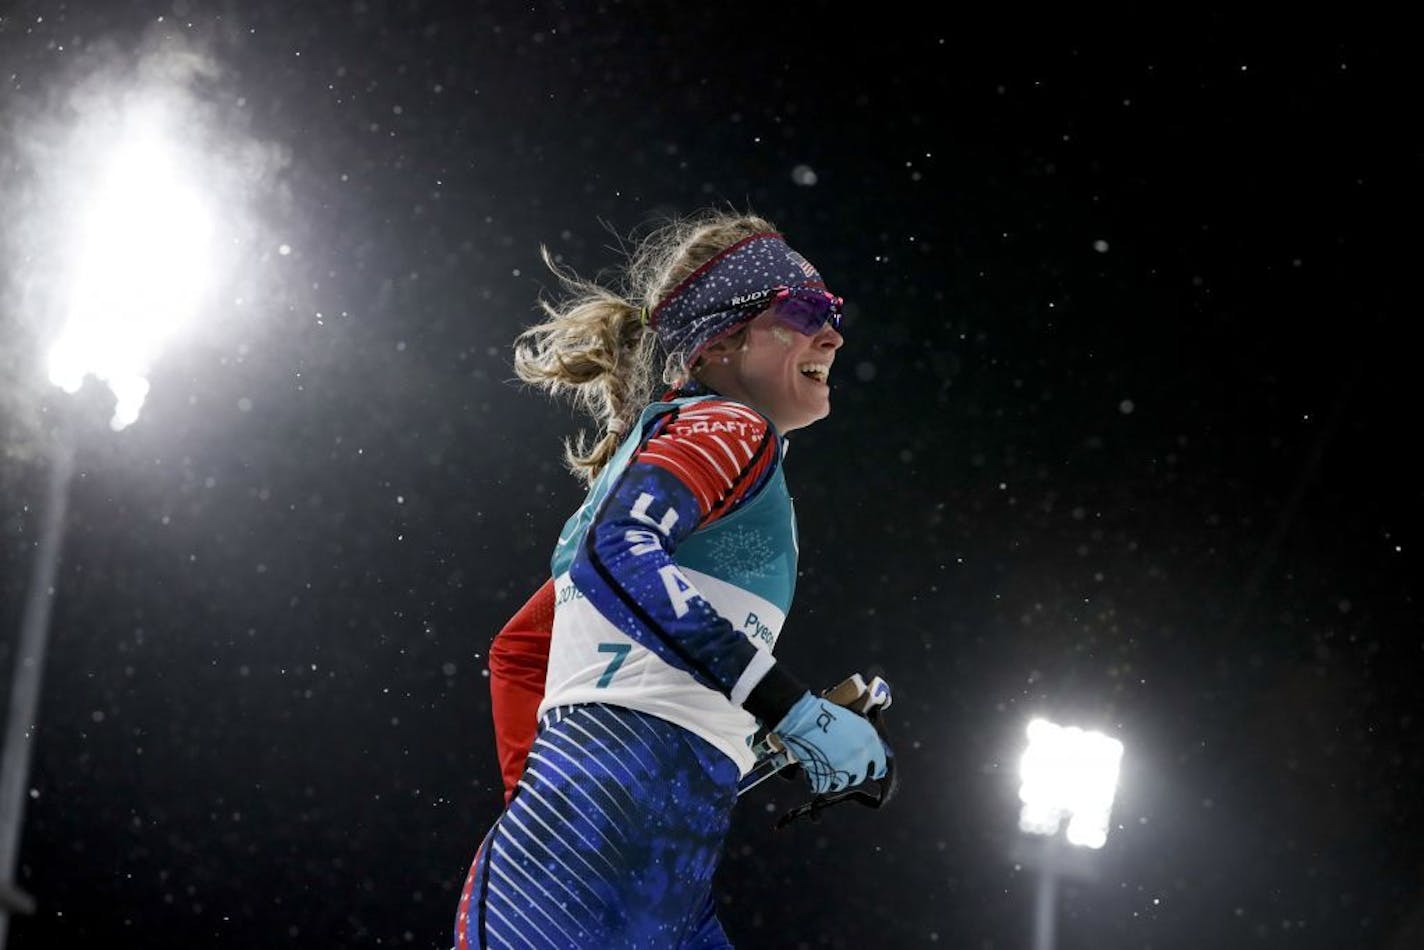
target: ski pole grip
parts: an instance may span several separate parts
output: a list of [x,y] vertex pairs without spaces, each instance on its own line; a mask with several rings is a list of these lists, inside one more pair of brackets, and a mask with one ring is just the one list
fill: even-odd
[[835,686],[823,692],[822,696],[839,705],[860,712],[859,701],[869,692],[862,676],[857,672]]

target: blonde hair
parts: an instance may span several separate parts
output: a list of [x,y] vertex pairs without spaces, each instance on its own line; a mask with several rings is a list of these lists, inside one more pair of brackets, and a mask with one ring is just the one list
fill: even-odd
[[688,379],[687,354],[663,352],[646,318],[665,295],[710,259],[746,237],[777,229],[770,221],[755,215],[710,209],[661,225],[636,242],[625,267],[616,273],[614,288],[578,276],[555,262],[546,247],[540,246],[543,259],[567,295],[557,303],[541,299],[537,303],[548,319],[523,331],[514,343],[514,367],[518,377],[556,397],[567,397],[598,424],[592,440],[584,430],[565,442],[565,460],[569,470],[591,484],[608,462],[644,407],[657,397],[656,384],[676,385]]

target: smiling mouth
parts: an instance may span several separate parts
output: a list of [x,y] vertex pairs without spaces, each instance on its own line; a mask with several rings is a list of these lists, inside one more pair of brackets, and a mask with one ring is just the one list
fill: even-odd
[[825,363],[805,363],[798,367],[799,372],[805,377],[823,385],[827,383],[830,369],[830,365]]

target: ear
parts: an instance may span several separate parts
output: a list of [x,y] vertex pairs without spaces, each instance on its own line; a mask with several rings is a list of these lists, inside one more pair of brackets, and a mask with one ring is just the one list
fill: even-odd
[[701,355],[704,360],[720,362],[722,357],[731,355],[741,350],[746,346],[750,323],[746,323],[731,332],[708,343],[704,348]]
[[739,350],[743,342],[744,333],[735,333],[712,341],[703,350],[701,355],[704,360],[719,360],[722,356],[727,356]]

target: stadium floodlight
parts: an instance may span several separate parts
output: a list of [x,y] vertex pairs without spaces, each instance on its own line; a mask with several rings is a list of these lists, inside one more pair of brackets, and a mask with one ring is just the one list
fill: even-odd
[[[165,135],[162,112],[153,106],[137,106],[117,119],[116,136],[99,136],[96,176],[76,175],[63,181],[67,199],[57,205],[82,209],[63,279],[64,323],[48,353],[48,379],[69,393],[78,392],[90,375],[107,385],[116,399],[110,426],[118,431],[137,421],[149,389],[148,374],[160,348],[199,307],[210,284],[210,248],[215,228],[207,207],[187,174],[180,142]],[[53,439],[48,499],[34,556],[32,578],[22,617],[0,763],[0,950],[6,945],[10,914],[33,912],[35,902],[14,883],[40,685],[76,448],[61,424]],[[73,159],[76,166],[88,168],[86,153]]]
[[1111,808],[1115,795],[1123,747],[1120,741],[1097,732],[1061,726],[1044,719],[1034,719],[1027,726],[1028,747],[1021,761],[1021,784],[1019,794],[1022,803],[1019,824],[1021,830],[1035,835],[1056,835],[1067,818],[1066,836],[1069,843],[1095,849],[1102,848],[1106,842]]
[[52,382],[69,393],[77,392],[88,375],[108,385],[116,400],[111,427],[120,430],[137,420],[149,388],[147,375],[160,347],[197,308],[210,274],[213,220],[196,187],[187,181],[179,153],[163,135],[161,118],[154,109],[139,109],[126,120],[123,140],[116,144],[83,206],[87,209],[73,248],[66,322],[49,352],[48,375]]
[[[1020,830],[1037,839],[1038,845],[1024,853],[1024,862],[1038,870],[1038,886],[1034,902],[1034,950],[1054,950],[1056,929],[1057,882],[1060,876],[1092,877],[1092,868],[1081,861],[1068,860],[1070,852],[1085,856],[1105,845],[1112,804],[1115,796],[1123,750],[1122,742],[1099,733],[1035,718],[1027,726],[1028,746],[1020,761]],[[1065,836],[1068,843],[1090,851],[1065,850],[1060,843]],[[1058,835],[1066,819],[1066,835]]]

